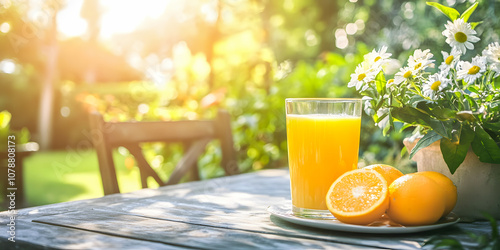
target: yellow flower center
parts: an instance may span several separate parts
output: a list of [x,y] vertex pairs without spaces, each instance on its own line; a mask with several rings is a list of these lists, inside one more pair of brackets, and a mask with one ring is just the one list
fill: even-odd
[[470,68],[468,72],[469,75],[473,75],[478,73],[480,71],[480,67],[476,66],[474,66]]
[[422,65],[423,64],[419,63],[414,67],[415,70],[421,67]]
[[393,83],[394,81],[394,79],[390,79],[388,82],[389,85]]
[[439,81],[436,81],[432,84],[430,88],[432,89],[430,90],[437,91],[438,91],[441,84],[441,81],[437,80]]
[[412,72],[411,71],[407,71],[403,76],[405,78],[409,78],[412,74]]
[[451,55],[447,57],[445,61],[446,64],[450,65],[452,62],[454,58],[454,57],[455,56]]
[[362,73],[358,75],[358,81],[362,81],[366,76],[366,74]]
[[374,62],[376,62],[382,58],[379,56],[377,56],[374,60]]
[[456,32],[454,36],[455,40],[461,43],[465,43],[467,40],[467,35],[465,33],[461,32]]

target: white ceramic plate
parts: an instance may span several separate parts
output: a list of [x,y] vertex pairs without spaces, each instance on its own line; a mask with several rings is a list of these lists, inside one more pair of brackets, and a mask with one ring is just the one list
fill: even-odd
[[272,215],[289,222],[305,226],[330,230],[364,233],[387,234],[413,233],[437,229],[449,226],[456,223],[460,220],[455,214],[451,214],[435,223],[436,224],[421,226],[408,226],[408,227],[392,224],[387,220],[381,220],[365,226],[363,225],[355,225],[343,223],[335,219],[310,219],[298,217],[293,215],[291,209],[291,205],[282,205],[278,206],[268,206],[267,211]]

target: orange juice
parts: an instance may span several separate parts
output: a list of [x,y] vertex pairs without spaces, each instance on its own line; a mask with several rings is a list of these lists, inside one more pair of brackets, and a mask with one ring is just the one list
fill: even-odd
[[302,208],[320,210],[327,210],[325,199],[326,194],[330,186],[339,176],[348,171],[357,168],[360,133],[361,120],[360,116],[317,114],[298,115],[288,114],[286,118],[289,164],[291,183],[292,203],[295,207]]

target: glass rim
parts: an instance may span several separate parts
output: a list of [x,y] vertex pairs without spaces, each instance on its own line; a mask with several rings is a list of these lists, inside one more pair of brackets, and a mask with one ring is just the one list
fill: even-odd
[[360,98],[287,98],[286,97],[285,102],[288,102],[302,101],[309,102],[320,101],[333,102],[360,102],[363,100]]

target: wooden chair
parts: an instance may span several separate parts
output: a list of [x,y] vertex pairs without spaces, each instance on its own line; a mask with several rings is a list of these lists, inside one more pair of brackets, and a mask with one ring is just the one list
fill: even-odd
[[[121,146],[126,147],[135,158],[140,171],[142,188],[147,188],[147,178],[151,177],[161,186],[169,185],[178,183],[184,175],[190,172],[194,174],[195,179],[199,179],[199,175],[197,163],[199,157],[204,151],[207,144],[212,140],[216,139],[220,140],[222,155],[221,164],[227,176],[239,173],[230,125],[230,115],[225,111],[219,110],[215,120],[199,120],[156,122],[105,122],[101,114],[97,112],[92,113],[90,118],[93,143],[97,153],[104,193],[106,195],[120,192],[114,163],[112,156],[112,149]],[[184,156],[177,164],[168,181],[162,181],[146,160],[140,147],[142,142],[153,142],[182,143],[185,147]]]

